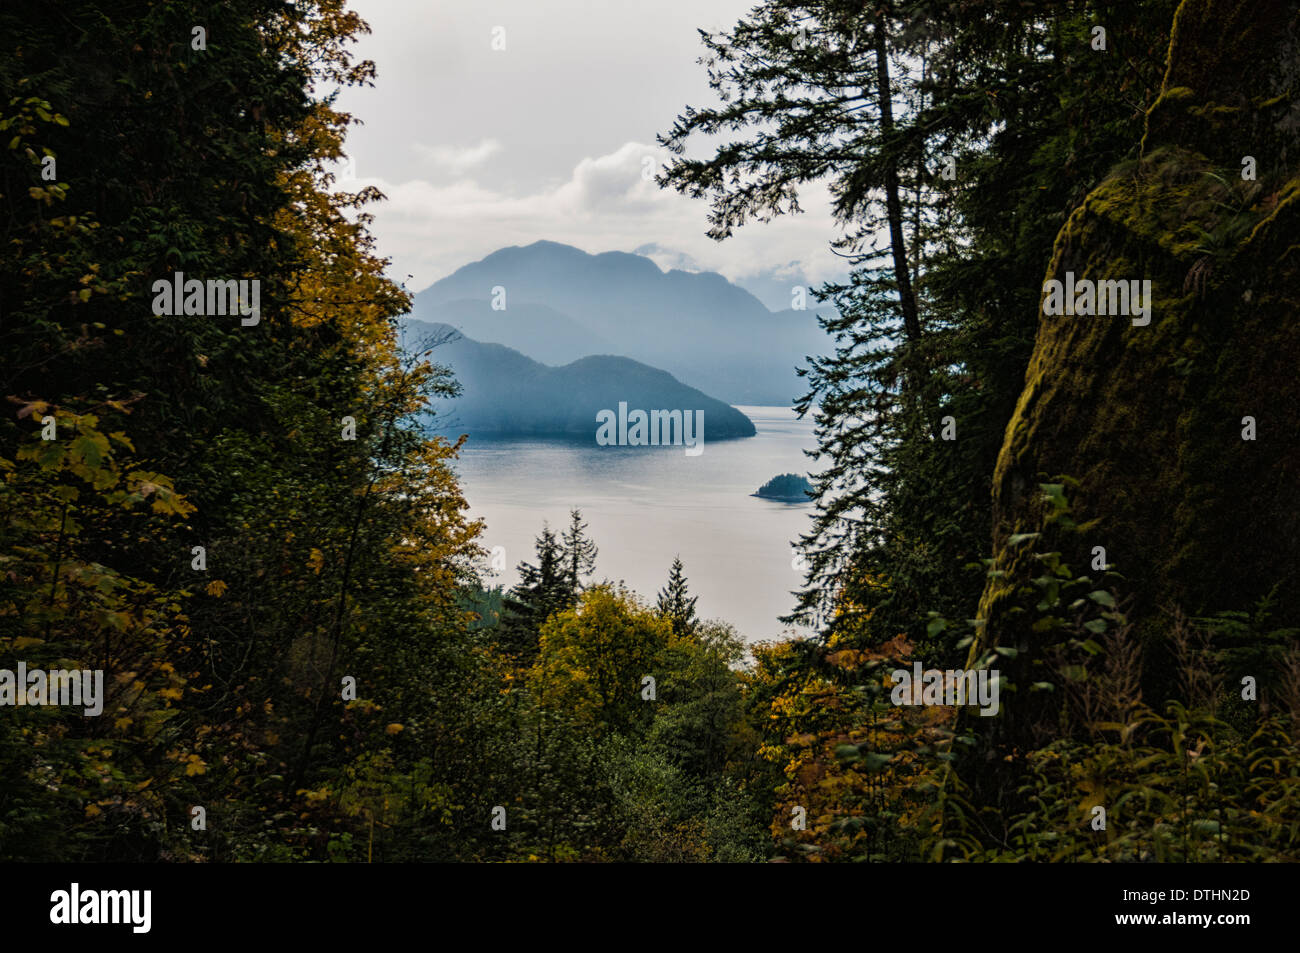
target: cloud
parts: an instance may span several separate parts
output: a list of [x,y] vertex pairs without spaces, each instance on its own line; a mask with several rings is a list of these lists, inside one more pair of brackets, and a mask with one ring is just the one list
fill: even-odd
[[674,269],[691,272],[702,271],[698,263],[691,256],[676,249],[666,247],[657,242],[649,242],[630,250],[634,253],[652,259],[664,272]]
[[706,237],[708,204],[659,187],[653,180],[668,155],[663,148],[629,141],[608,153],[579,159],[567,178],[519,194],[483,185],[466,173],[502,147],[491,139],[469,148],[418,147],[449,175],[396,182],[364,177],[359,184],[377,185],[389,200],[370,208],[381,253],[392,259],[391,275],[414,276],[408,287],[418,289],[499,248],[545,239],[567,243],[591,252],[628,251],[650,246],[660,253],[650,255],[663,267],[682,267],[686,262],[701,270],[717,271],[735,281],[779,266],[803,272],[812,280],[840,272],[844,265],[827,248],[836,233],[825,188],[812,186],[799,196],[806,213],[748,225],[720,244]]
[[495,139],[488,138],[473,146],[463,147],[443,145],[431,146],[415,142],[412,147],[423,159],[440,169],[456,174],[460,174],[480,165],[501,150],[501,143]]

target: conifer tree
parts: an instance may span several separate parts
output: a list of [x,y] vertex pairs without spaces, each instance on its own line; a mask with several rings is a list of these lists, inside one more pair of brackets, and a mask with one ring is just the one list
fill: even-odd
[[678,555],[673,561],[667,586],[658,593],[657,604],[658,612],[671,622],[674,634],[681,636],[693,632],[697,624],[695,608],[698,597],[692,597],[688,595],[687,581],[681,559]]
[[870,5],[829,1],[765,0],[728,32],[702,34],[711,87],[721,95],[721,106],[688,110],[659,141],[680,157],[692,137],[732,134],[710,157],[673,159],[659,182],[711,202],[710,237],[724,239],[743,223],[801,211],[798,190],[820,180],[829,186],[836,221],[844,233],[831,244],[856,267],[852,284],[823,287],[816,296],[834,301],[840,313],[820,319],[837,344],[835,352],[800,370],[811,386],[797,408],[804,414],[819,405],[818,437],[833,463],[814,482],[824,521],[805,543],[811,554],[808,586],[796,614],[801,621],[832,622],[845,571],[860,536],[873,536],[882,525],[879,475],[888,468],[878,454],[894,443],[928,440],[939,428],[938,393],[925,349],[927,332],[918,282],[927,245],[943,212],[929,167],[934,132],[920,121],[927,104],[925,62],[937,38],[914,24],[919,3],[893,2]]
[[800,540],[809,565],[797,608],[785,619],[887,639],[901,630],[924,642],[927,610],[967,615],[982,579],[961,569],[984,556],[991,530],[989,475],[1021,387],[1034,336],[1038,282],[1051,256],[1053,237],[1074,205],[1140,135],[1143,110],[1155,97],[1172,8],[1170,0],[1104,5],[1107,23],[1139,57],[1100,57],[1087,42],[1091,15],[1064,1],[1032,5],[997,0],[972,6],[917,0],[872,4],[766,0],[729,31],[702,34],[710,82],[722,104],[686,112],[660,141],[679,156],[695,136],[728,136],[709,156],[676,158],[659,182],[711,202],[710,237],[725,239],[742,223],[800,211],[799,190],[818,180],[829,186],[842,236],[832,242],[853,267],[849,281],[821,286],[815,296],[834,307],[818,318],[835,345],[799,370],[809,384],[796,409],[815,415],[821,470],[812,475],[817,506],[813,527]]
[[562,552],[569,585],[575,597],[583,588],[582,578],[594,572],[598,548],[587,536],[587,524],[582,520],[580,511],[574,507],[570,514],[570,524],[562,538]]
[[521,581],[502,598],[502,646],[525,661],[530,661],[536,651],[538,634],[541,627],[552,614],[572,606],[576,592],[571,584],[562,544],[548,525],[544,525],[542,532],[535,540],[536,564],[521,561],[516,568]]

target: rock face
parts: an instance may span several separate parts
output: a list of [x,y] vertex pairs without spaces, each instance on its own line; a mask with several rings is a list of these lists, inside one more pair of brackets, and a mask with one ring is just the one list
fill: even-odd
[[[1274,627],[1299,624],[1300,615],[1300,0],[1185,0],[1176,12],[1163,91],[1148,115],[1141,160],[1118,168],[1089,195],[1060,232],[1045,280],[1151,280],[1151,323],[1136,327],[1128,316],[1043,315],[1023,393],[1005,435],[994,479],[994,554],[1006,577],[991,581],[981,600],[982,631],[971,657],[992,645],[1034,646],[1027,614],[1012,613],[1016,584],[1042,572],[1027,545],[1009,543],[1010,535],[1044,531],[1047,506],[1038,485],[1064,475],[1080,482],[1067,490],[1074,517],[1087,527],[1078,535],[1047,532],[1042,541],[1060,552],[1076,576],[1089,570],[1095,545],[1124,576],[1133,638],[1147,639],[1168,628],[1161,611],[1176,606],[1191,614],[1247,609],[1277,585]],[[1257,439],[1243,440],[1244,417],[1254,418]],[[1258,180],[1242,179],[1252,156]]]

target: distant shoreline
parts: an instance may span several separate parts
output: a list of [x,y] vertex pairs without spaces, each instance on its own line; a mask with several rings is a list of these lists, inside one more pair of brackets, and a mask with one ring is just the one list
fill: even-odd
[[812,498],[805,495],[800,498],[789,496],[764,494],[756,492],[749,494],[749,496],[770,501],[795,504],[802,504],[814,502]]
[[[557,431],[546,431],[538,432],[516,431],[478,430],[470,427],[447,426],[443,427],[425,427],[426,432],[434,436],[439,436],[453,440],[463,433],[468,434],[471,441],[481,442],[540,441],[588,446],[604,451],[639,451],[660,449],[681,452],[681,445],[603,446],[596,443],[593,434]],[[712,444],[753,439],[757,434],[709,438],[707,443]]]

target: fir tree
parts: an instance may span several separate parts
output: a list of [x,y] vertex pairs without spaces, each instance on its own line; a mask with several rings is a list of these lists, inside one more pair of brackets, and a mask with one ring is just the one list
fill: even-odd
[[658,593],[657,606],[659,613],[671,622],[674,634],[679,636],[692,633],[697,625],[695,607],[698,597],[688,597],[687,581],[681,559],[678,555],[673,561],[667,586]]
[[[1039,282],[1057,231],[1085,193],[1141,134],[1142,115],[1159,88],[1158,70],[1172,12],[1168,0],[1144,0],[1111,11],[1135,49],[1155,51],[1124,65],[1090,54],[1087,16],[1063,2],[1032,6],[995,0],[970,7],[917,0],[862,4],[764,0],[730,30],[703,34],[709,78],[722,103],[685,112],[660,142],[677,154],[658,181],[711,203],[711,237],[722,240],[746,222],[799,211],[798,189],[818,180],[828,184],[844,237],[834,243],[852,264],[851,279],[816,291],[834,310],[818,318],[835,345],[799,370],[809,384],[796,409],[816,415],[819,471],[812,475],[816,508],[812,528],[799,540],[810,567],[796,609],[787,619],[877,638],[905,631],[919,644],[926,640],[926,611],[964,613],[983,587],[979,574],[957,572],[983,556],[991,530],[989,476],[1022,384],[1035,332]],[[729,138],[697,157],[683,154],[692,138],[723,134]]]
[[564,533],[562,539],[562,553],[569,586],[574,596],[583,589],[582,578],[594,572],[598,550],[595,544],[586,536],[587,524],[582,520],[580,511],[576,508],[571,510],[569,527]]
[[508,651],[529,660],[536,653],[538,634],[541,627],[552,614],[570,607],[577,593],[569,581],[564,551],[560,541],[547,524],[535,541],[536,565],[521,561],[516,569],[521,580],[503,599],[502,644]]
[[[721,105],[687,111],[659,141],[676,154],[658,181],[686,194],[711,200],[710,237],[724,239],[745,222],[800,211],[798,189],[818,180],[827,184],[834,199],[833,212],[844,233],[834,244],[855,268],[853,284],[822,287],[816,297],[834,301],[839,312],[819,319],[836,343],[835,351],[799,370],[811,385],[797,408],[802,415],[818,405],[819,455],[832,465],[813,477],[819,520],[804,542],[811,559],[806,589],[792,618],[805,622],[843,623],[843,579],[861,539],[879,536],[888,496],[881,493],[880,476],[888,470],[881,453],[897,443],[927,443],[940,425],[939,399],[921,281],[935,231],[953,217],[938,200],[937,178],[927,164],[940,133],[922,120],[929,105],[927,63],[943,33],[916,25],[918,3],[895,2],[872,5],[765,0],[728,32],[703,34],[710,85],[721,97]],[[690,139],[725,132],[734,136],[703,158],[683,156]]]

